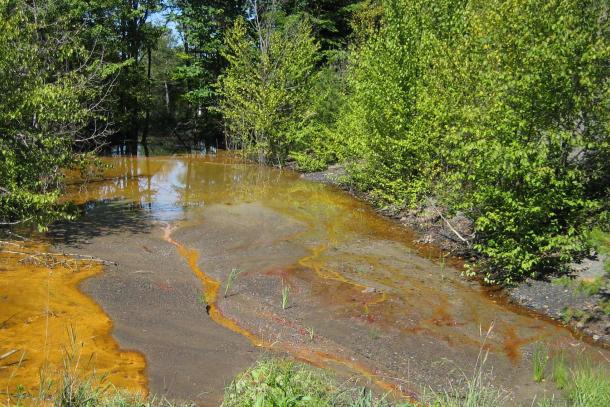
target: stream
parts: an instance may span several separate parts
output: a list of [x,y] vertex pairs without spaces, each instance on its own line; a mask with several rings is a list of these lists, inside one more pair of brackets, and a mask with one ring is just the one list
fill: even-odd
[[109,263],[75,267],[61,265],[52,272],[4,253],[0,259],[0,355],[15,348],[15,359],[0,370],[0,389],[37,385],[31,380],[46,359],[59,365],[61,344],[69,340],[65,333],[74,331],[83,353],[118,386],[206,405],[218,405],[231,378],[263,356],[285,356],[330,369],[353,384],[370,386],[393,397],[418,398],[423,391],[461,387],[479,366],[493,384],[506,390],[511,405],[531,405],[532,400],[561,394],[549,383],[535,383],[532,378],[532,355],[536,348],[609,365],[610,353],[577,338],[567,328],[512,306],[477,284],[460,277],[461,262],[428,245],[415,244],[416,235],[375,212],[370,206],[333,187],[301,179],[298,173],[244,163],[226,152],[213,155],[198,154],[151,157],[102,157],[108,168],[90,182],[71,182],[64,199],[83,205],[84,213],[77,221],[54,224],[39,244],[56,251],[99,257]]

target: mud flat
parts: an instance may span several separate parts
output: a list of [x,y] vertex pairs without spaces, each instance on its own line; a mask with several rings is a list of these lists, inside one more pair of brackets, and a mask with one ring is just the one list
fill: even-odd
[[[299,179],[299,174],[239,163],[229,156],[190,156],[108,159],[115,167],[96,182],[73,186],[73,197],[85,205],[87,212],[79,221],[54,227],[52,235],[58,247],[96,256],[118,263],[81,285],[114,321],[114,336],[122,347],[136,349],[146,357],[150,393],[216,406],[232,377],[264,354],[289,355],[401,397],[416,397],[423,389],[462,385],[482,355],[488,354],[485,368],[493,384],[509,392],[512,404],[530,404],[534,397],[551,396],[555,389],[532,381],[531,356],[535,346],[543,346],[553,352],[564,352],[568,358],[585,355],[603,363],[608,351],[580,342],[567,329],[494,300],[480,288],[464,282],[455,268],[461,266],[430,245],[414,244],[416,235],[378,214],[367,205],[334,188]],[[238,276],[224,295],[231,271]]]

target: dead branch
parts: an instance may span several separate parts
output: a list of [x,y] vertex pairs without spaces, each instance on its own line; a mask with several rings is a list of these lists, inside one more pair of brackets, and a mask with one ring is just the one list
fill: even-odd
[[[115,262],[103,259],[93,256],[74,253],[70,253],[64,252],[60,253],[42,252],[32,252],[24,250],[11,250],[3,249],[2,252],[10,254],[20,255],[27,259],[32,260],[37,263],[47,266],[55,266],[60,264],[67,265],[68,262],[84,261],[89,262],[100,263],[106,265],[111,265],[115,266],[119,265]],[[25,249],[25,247],[17,243],[5,241],[0,241],[0,246],[4,245],[18,248],[19,249]]]
[[471,246],[471,242],[467,239],[462,236],[451,224],[443,215],[440,211],[437,210],[438,215],[440,216],[442,220],[446,223],[450,230],[462,241],[466,244],[469,249]]
[[18,349],[14,349],[14,350],[9,351],[0,356],[0,360],[6,359],[7,358],[18,352]]

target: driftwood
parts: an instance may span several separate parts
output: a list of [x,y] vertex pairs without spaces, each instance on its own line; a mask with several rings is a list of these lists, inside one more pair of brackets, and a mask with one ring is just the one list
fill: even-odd
[[462,236],[451,224],[443,215],[440,211],[437,210],[438,215],[440,216],[442,220],[446,223],[450,230],[462,241],[466,244],[469,249],[471,246],[471,242],[467,239]]
[[110,265],[117,266],[117,263],[99,258],[94,256],[63,252],[62,253],[42,252],[32,252],[25,250],[16,250],[19,249],[25,249],[24,246],[14,242],[4,241],[0,241],[0,245],[8,246],[18,248],[14,250],[10,249],[2,249],[1,251],[5,253],[20,255],[27,259],[43,265],[52,267],[61,264],[65,264],[68,262],[74,262],[80,260],[88,262],[100,263],[106,265]]
[[18,352],[18,349],[14,349],[14,350],[9,351],[0,356],[0,360],[6,359],[7,358]]

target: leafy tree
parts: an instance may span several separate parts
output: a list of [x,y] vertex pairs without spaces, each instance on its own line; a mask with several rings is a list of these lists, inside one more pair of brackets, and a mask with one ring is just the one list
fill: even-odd
[[386,0],[382,28],[353,55],[350,82],[351,95],[340,120],[339,131],[349,137],[347,153],[355,181],[383,201],[411,207],[431,194],[441,199],[450,210],[462,210],[475,221],[474,248],[484,255],[488,280],[510,283],[525,277],[554,270],[586,251],[585,232],[593,222],[608,222],[609,86],[609,37],[607,3],[600,0],[513,0],[509,1],[447,0],[426,1]]
[[202,132],[217,139],[222,129],[217,113],[208,107],[217,105],[217,98],[213,89],[213,85],[227,64],[222,54],[225,41],[225,33],[232,27],[234,19],[244,14],[245,6],[244,1],[227,0],[203,1],[199,0],[172,0],[171,5],[172,13],[171,18],[175,23],[181,39],[183,51],[179,54],[180,62],[173,73],[173,79],[182,85],[182,99],[187,103],[180,119],[188,129],[194,130],[195,136]]
[[255,31],[253,35],[248,32],[246,20],[238,18],[233,27],[226,35],[227,50],[224,55],[230,65],[218,81],[217,87],[220,98],[219,110],[225,119],[228,140],[233,145],[255,154],[259,161],[284,164],[291,150],[298,141],[301,131],[308,125],[308,98],[319,48],[312,36],[309,23],[306,19],[288,18],[281,27],[277,23],[277,10],[269,10],[259,14],[260,10],[254,10]]
[[17,0],[0,0],[0,122],[0,224],[5,225],[30,220],[42,227],[55,218],[68,215],[57,202],[62,176],[62,169],[76,164],[79,158],[74,152],[76,148],[95,145],[96,139],[103,136],[106,123],[104,97],[109,85],[107,79],[119,66],[105,64],[101,58],[104,52],[101,45],[96,49],[88,50],[81,34],[86,27],[82,4],[47,1],[33,3]]

